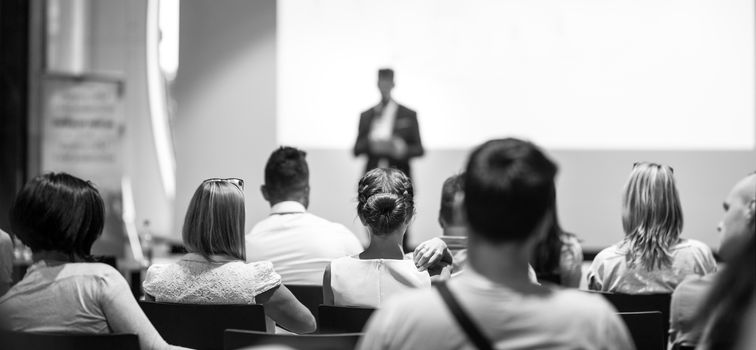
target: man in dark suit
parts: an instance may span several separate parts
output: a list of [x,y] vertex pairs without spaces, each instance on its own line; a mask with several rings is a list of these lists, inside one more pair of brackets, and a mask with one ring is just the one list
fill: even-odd
[[416,112],[395,102],[391,97],[391,92],[394,87],[394,72],[390,69],[380,69],[378,73],[378,87],[381,94],[381,99],[380,103],[362,113],[360,117],[358,136],[353,150],[355,156],[367,155],[366,172],[377,167],[392,167],[404,171],[411,179],[410,162],[412,158],[422,156],[424,152],[420,136]]

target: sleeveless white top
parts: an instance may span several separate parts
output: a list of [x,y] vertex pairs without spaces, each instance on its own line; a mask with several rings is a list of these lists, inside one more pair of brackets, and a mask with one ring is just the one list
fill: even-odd
[[271,262],[265,261],[250,263],[216,256],[212,256],[214,261],[210,262],[199,254],[189,253],[173,264],[154,264],[148,269],[143,286],[145,292],[160,302],[203,304],[255,304],[255,296],[281,284],[281,277],[274,270]]
[[331,288],[333,292],[335,305],[340,306],[376,307],[396,293],[409,289],[418,288],[430,288],[431,284],[430,276],[427,271],[419,272],[411,259],[398,260],[392,259],[370,259],[364,260],[348,256],[332,260],[331,265]]

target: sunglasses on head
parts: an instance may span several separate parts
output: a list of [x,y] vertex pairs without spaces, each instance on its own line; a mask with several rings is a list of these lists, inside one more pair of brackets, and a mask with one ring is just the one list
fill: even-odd
[[239,188],[239,189],[244,190],[244,181],[243,179],[235,178],[211,178],[203,181],[203,183],[210,182],[226,182],[231,183]]
[[667,168],[671,171],[670,172],[674,173],[674,168],[670,166],[666,165],[662,165],[657,163],[647,162],[635,162],[633,165],[633,169],[642,164],[644,164],[650,166],[654,166],[658,168],[666,167]]

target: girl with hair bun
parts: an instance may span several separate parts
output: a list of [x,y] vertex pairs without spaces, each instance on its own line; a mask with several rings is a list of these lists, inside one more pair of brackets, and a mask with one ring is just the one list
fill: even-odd
[[427,270],[416,267],[411,254],[405,254],[402,248],[403,237],[415,214],[412,182],[402,171],[391,168],[378,168],[370,171],[361,178],[358,185],[358,196],[357,213],[370,237],[370,244],[363,252],[356,256],[347,256],[333,260],[326,268],[324,275],[324,304],[343,306],[377,307],[387,298],[399,291],[412,288],[430,288],[431,279],[445,279],[449,277],[448,264]]

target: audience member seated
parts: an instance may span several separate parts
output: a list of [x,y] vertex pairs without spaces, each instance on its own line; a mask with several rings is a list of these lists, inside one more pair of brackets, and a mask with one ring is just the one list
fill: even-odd
[[679,197],[671,166],[644,162],[635,164],[624,190],[622,212],[622,221],[625,237],[622,241],[602,250],[592,262],[587,276],[589,289],[593,290],[634,294],[671,293],[687,275],[697,275],[702,276],[716,271],[716,263],[710,248],[697,240],[679,238],[684,224]]
[[[756,270],[756,235],[751,234],[742,238],[741,243],[736,248],[735,256],[728,262],[729,266],[719,273],[711,289],[707,294],[697,314],[697,322],[705,323],[703,334],[697,349],[706,350],[725,350],[736,349],[737,342],[747,334],[753,333],[754,328],[746,328],[749,306],[753,305],[754,301]],[[755,228],[751,226],[752,233]]]
[[[442,236],[456,236],[467,237],[467,232],[463,211],[461,210],[462,192],[462,179],[461,174],[451,176],[444,181],[442,188],[438,222],[442,229]],[[453,260],[451,272],[453,277],[462,272],[467,262],[467,249],[459,249],[453,256]]]
[[736,350],[751,350],[756,349],[756,332],[752,332],[744,331],[742,330],[751,330],[756,329],[756,289],[751,298],[751,304],[748,308],[739,336],[737,343]]
[[[483,335],[483,342],[490,343],[492,348],[507,349],[569,348],[574,349],[633,349],[632,342],[622,321],[603,297],[575,290],[536,285],[530,282],[526,271],[535,245],[546,233],[550,225],[556,165],[531,143],[513,139],[490,141],[475,149],[469,159],[464,177],[464,206],[468,224],[468,265],[464,274],[446,283],[453,299],[457,300],[462,310]],[[369,321],[359,349],[451,349],[472,348],[471,339],[462,328],[437,290],[425,289],[406,292],[390,300],[379,308]]]
[[265,167],[265,184],[261,186],[262,195],[271,205],[271,215],[255,225],[246,237],[247,261],[271,261],[275,269],[281,276],[285,284],[300,285],[322,285],[323,270],[332,259],[358,254],[364,249],[353,233],[341,224],[331,222],[307,212],[309,201],[309,171],[304,152],[292,147],[281,147],[272,153]]
[[411,256],[405,256],[402,246],[402,239],[415,213],[412,183],[406,175],[399,170],[391,168],[378,168],[370,171],[361,178],[358,185],[358,196],[357,213],[371,239],[369,246],[357,256],[347,256],[333,260],[326,268],[323,279],[324,305],[376,307],[398,292],[413,288],[430,288],[431,276],[438,278],[448,278],[448,268],[431,267],[426,271],[420,271],[416,266]]
[[198,187],[191,200],[185,217],[182,233],[183,242],[188,252],[176,263],[152,266],[148,269],[143,286],[148,298],[160,302],[203,304],[261,304],[265,306],[266,314],[283,327],[293,332],[306,333],[315,330],[315,320],[309,310],[302,305],[281,282],[281,277],[275,272],[271,263],[266,261],[247,263],[245,259],[244,229],[245,215],[243,181],[239,179],[208,179]]
[[144,314],[134,298],[126,281],[119,272],[109,265],[91,262],[90,248],[102,232],[104,221],[104,204],[99,192],[91,183],[64,173],[50,173],[36,177],[26,184],[15,200],[10,214],[12,233],[24,244],[31,248],[33,262],[23,279],[11,288],[0,300],[0,314],[4,319],[4,325],[14,331],[35,332],[78,333],[104,334],[109,333],[130,333],[138,335],[141,349],[160,349],[179,348],[167,345]]
[[[721,233],[720,240],[719,256],[726,263],[734,260],[740,247],[748,245],[748,240],[756,235],[756,173],[752,173],[738,182],[732,189],[723,203],[724,214],[717,230]],[[700,339],[703,326],[702,322],[696,322],[695,315],[718,275],[725,273],[721,271],[716,273],[703,276],[692,275],[685,279],[673,292],[671,301],[670,340],[673,344],[696,345]],[[756,262],[752,260],[747,266],[736,265],[735,269],[744,269],[753,271],[753,267]],[[725,265],[725,270],[731,269]]]
[[13,260],[14,256],[13,249],[13,242],[8,234],[0,229],[0,296],[4,295],[10,287],[12,282],[13,266]]
[[546,281],[573,288],[578,288],[580,284],[582,273],[583,252],[576,235],[565,231],[562,229],[558,219],[556,200],[554,198],[553,203],[551,224],[545,238],[537,244],[534,252],[532,264],[539,281]]
[[[458,174],[450,177],[445,180],[442,186],[441,200],[438,221],[442,229],[442,236],[448,236],[467,237],[467,229],[463,206],[462,177],[465,174]],[[467,262],[467,249],[459,249],[453,256],[453,261],[451,271],[451,277],[454,278],[461,275]],[[430,250],[424,246],[436,241],[433,239],[422,243],[415,251],[416,266],[419,258],[424,255],[420,253]],[[533,283],[538,283],[535,271],[529,263],[528,268],[528,273],[530,278]],[[436,247],[436,249],[446,249],[445,245]]]

